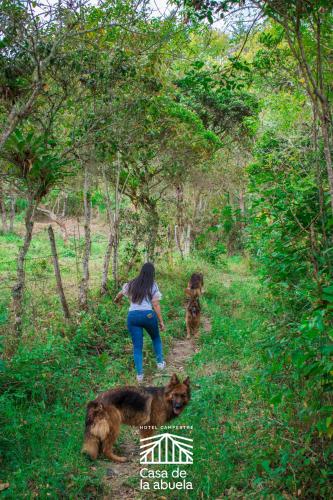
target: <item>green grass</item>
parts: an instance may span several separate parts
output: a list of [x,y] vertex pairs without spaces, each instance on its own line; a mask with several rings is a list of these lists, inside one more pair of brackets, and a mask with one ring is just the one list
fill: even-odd
[[191,422],[196,453],[192,472],[194,484],[203,498],[215,498],[219,496],[243,496],[249,493],[260,495],[264,479],[258,472],[264,459],[262,449],[270,446],[265,417],[265,407],[253,391],[258,374],[255,369],[258,362],[256,344],[260,338],[265,321],[259,287],[255,278],[246,272],[242,263],[231,263],[229,274],[210,275],[206,303],[207,311],[212,320],[212,331],[202,336],[200,352],[193,358],[189,366],[190,373],[199,387],[194,393],[191,411]]
[[[274,391],[273,383],[266,375],[265,359],[266,350],[264,346],[269,332],[272,304],[255,276],[251,274],[245,261],[238,258],[229,260],[227,268],[222,272],[211,268],[207,275],[205,287],[207,291],[204,302],[204,311],[212,320],[212,332],[202,334],[200,341],[200,350],[190,361],[187,368],[194,386],[191,405],[183,414],[179,423],[193,425],[194,464],[186,467],[195,491],[183,494],[183,498],[295,498],[330,498],[330,485],[328,478],[330,473],[329,462],[324,465],[322,457],[316,449],[312,438],[294,417],[297,400],[296,395],[288,405],[272,405],[271,395]],[[284,377],[289,375],[280,373],[281,383]],[[171,494],[172,498],[177,498],[177,494]]]
[[[190,360],[186,369],[192,380],[193,394],[191,403],[177,423],[193,425],[194,464],[188,467],[189,478],[195,487],[193,493],[182,493],[182,498],[258,498],[329,497],[328,467],[323,467],[321,458],[310,438],[294,418],[296,398],[290,398],[288,404],[280,406],[271,401],[273,382],[265,375],[266,345],[272,320],[272,298],[267,295],[244,258],[237,257],[223,262],[218,268],[194,258],[185,261],[159,262],[157,279],[164,296],[162,304],[167,327],[163,340],[166,352],[173,341],[184,337],[184,288],[192,270],[204,271],[206,292],[203,301],[203,313],[212,319],[212,331],[202,333],[199,343],[200,349]],[[39,293],[28,288],[26,299],[32,294],[37,305],[28,307],[24,325],[24,339],[14,356],[0,365],[0,446],[1,480],[10,483],[10,487],[1,493],[3,498],[103,498],[107,488],[102,476],[105,472],[104,467],[95,467],[80,454],[83,434],[85,404],[99,392],[117,384],[133,383],[134,377],[131,343],[125,326],[126,304],[119,308],[112,303],[112,297],[100,298],[95,288],[90,297],[90,313],[77,313],[74,291],[69,295],[74,318],[70,325],[64,325],[58,300],[47,288]],[[69,253],[62,257],[62,268],[69,281],[74,280],[75,258],[70,245],[66,247],[58,239],[59,253]],[[18,239],[15,235],[1,236],[3,244],[0,257],[17,252]],[[49,248],[44,234],[38,234],[29,256],[41,256]],[[0,318],[4,338],[8,331],[8,296],[2,299]],[[148,372],[153,372],[154,366],[150,343],[145,344],[145,367]],[[103,239],[97,237],[92,255],[101,256],[104,249]],[[34,260],[27,264],[29,276],[46,272],[45,268],[34,270]],[[6,269],[0,261],[0,272],[5,276],[12,264]],[[92,271],[93,281],[100,275],[96,266]],[[138,485],[139,478],[128,478],[132,485]],[[178,498],[176,493],[169,492],[167,497]]]
[[[47,230],[47,225],[44,229],[39,231],[34,234],[28,253],[25,267],[26,277],[24,332],[39,331],[47,328],[51,321],[57,323],[62,321],[62,311],[59,304]],[[71,309],[75,311],[77,304],[77,292],[81,277],[81,260],[83,240],[82,235],[80,240],[69,237],[67,245],[56,229],[56,239],[57,249],[65,293]],[[17,234],[0,234],[0,326],[6,322],[8,316],[7,312],[11,301],[11,289],[15,282],[16,276],[16,259],[22,240],[21,236]],[[90,266],[92,287],[96,289],[99,286],[107,237],[102,234],[95,234],[92,238],[92,250]]]
[[[85,406],[97,393],[115,385],[133,383],[135,379],[130,340],[126,327],[126,303],[120,308],[114,305],[111,296],[101,299],[94,290],[90,297],[90,313],[75,313],[72,323],[66,326],[62,320],[58,301],[42,294],[36,297],[41,311],[45,311],[42,329],[36,321],[29,324],[29,311],[24,324],[25,328],[23,340],[15,355],[0,365],[0,444],[1,480],[10,483],[10,487],[1,493],[3,498],[20,498],[36,496],[43,498],[101,498],[106,487],[102,479],[104,468],[96,468],[80,454],[83,437]],[[187,282],[191,266],[185,267],[176,260],[174,270],[168,270],[166,265],[159,266],[158,281],[163,294],[163,311],[168,328],[163,337],[166,353],[173,337],[180,338],[184,336],[183,288]],[[150,342],[145,342],[145,366],[148,372],[153,370],[154,365]],[[8,324],[4,320],[3,340],[8,330]]]

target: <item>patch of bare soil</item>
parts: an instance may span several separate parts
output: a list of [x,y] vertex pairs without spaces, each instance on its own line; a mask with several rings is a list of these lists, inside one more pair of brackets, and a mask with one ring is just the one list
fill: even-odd
[[211,331],[212,327],[210,319],[208,317],[204,317],[203,320],[203,325],[204,331],[208,333],[209,332]]

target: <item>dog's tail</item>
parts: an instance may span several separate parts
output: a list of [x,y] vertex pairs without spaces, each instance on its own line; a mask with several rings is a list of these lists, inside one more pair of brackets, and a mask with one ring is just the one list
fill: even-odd
[[84,441],[82,449],[82,453],[86,454],[93,460],[97,458],[101,441],[104,440],[109,431],[109,424],[107,414],[103,405],[101,402],[95,400],[88,403],[87,407],[85,425],[85,430]]

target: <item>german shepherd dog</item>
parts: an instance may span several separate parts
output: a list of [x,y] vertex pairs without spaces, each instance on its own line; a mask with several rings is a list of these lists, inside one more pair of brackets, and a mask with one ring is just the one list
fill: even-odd
[[186,305],[186,312],[185,317],[187,334],[186,338],[190,338],[192,333],[195,336],[197,336],[199,332],[200,321],[201,317],[201,308],[199,300],[199,293],[198,289],[185,288],[185,292],[189,299]]
[[204,287],[203,274],[201,273],[193,273],[191,276],[191,277],[188,284],[188,288],[192,289],[193,290],[198,290],[198,296],[202,295],[204,292],[203,285]]
[[108,459],[118,462],[125,462],[127,458],[114,454],[113,446],[119,434],[121,424],[139,427],[141,438],[153,436],[154,429],[180,415],[190,399],[190,382],[188,376],[182,383],[174,373],[167,386],[163,387],[143,387],[127,386],[109,390],[101,394],[94,400],[88,403],[86,416],[84,441],[82,452],[86,454],[92,459],[96,459],[101,451]]
[[203,293],[203,273],[193,273],[188,284],[188,286],[185,290],[186,294],[189,298],[186,305],[186,312],[185,317],[187,334],[187,338],[190,338],[192,332],[196,337],[199,332],[200,321],[201,317],[201,308],[199,298]]

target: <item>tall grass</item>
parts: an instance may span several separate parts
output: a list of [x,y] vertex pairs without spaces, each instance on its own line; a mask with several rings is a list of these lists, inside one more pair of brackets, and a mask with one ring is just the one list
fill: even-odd
[[[60,305],[56,297],[50,297],[46,290],[40,294],[35,291],[34,299],[38,305],[38,313],[44,315],[42,322],[29,320],[29,307],[24,326],[24,336],[18,349],[12,357],[4,360],[0,367],[0,444],[1,480],[9,481],[10,487],[1,493],[4,498],[20,498],[37,496],[43,498],[102,498],[107,484],[102,480],[103,468],[96,468],[80,454],[83,435],[85,406],[97,393],[113,386],[131,383],[135,380],[130,339],[125,324],[127,306],[125,302],[121,308],[114,305],[112,295],[101,299],[96,289],[92,291],[90,298],[90,309],[88,313],[74,311],[72,323],[65,324],[61,317]],[[184,337],[183,289],[187,282],[192,265],[183,266],[176,258],[172,268],[163,260],[158,267],[157,279],[163,294],[162,305],[167,331],[162,335],[166,352],[173,338]],[[9,327],[7,311],[10,295],[2,298],[3,316],[2,340],[8,333]],[[30,257],[41,256],[47,247],[42,235],[38,235]],[[150,342],[145,342],[145,366],[147,371],[153,371],[154,365]],[[71,270],[75,264],[74,255],[62,259],[62,269],[71,277]],[[27,262],[28,274],[33,273],[34,259]],[[6,235],[3,240],[8,249],[12,244],[12,238]],[[8,268],[0,267],[1,273],[6,274]],[[72,309],[75,303],[75,297],[71,296]],[[69,252],[68,247],[61,250]]]
[[[192,271],[204,271],[206,292],[202,302],[204,315],[211,319],[212,331],[202,330],[198,348],[184,370],[191,376],[193,391],[192,401],[176,424],[193,425],[194,464],[188,466],[188,479],[193,481],[194,491],[182,492],[182,498],[330,498],[329,465],[313,447],[306,431],[294,417],[295,398],[289,397],[285,405],[278,405],[272,398],[272,380],[267,374],[267,341],[272,320],[273,299],[260,284],[246,260],[239,257],[228,259],[216,266],[194,257],[183,262],[175,257],[158,261],[157,279],[163,294],[162,306],[167,330],[162,336],[166,352],[171,343],[185,337],[184,308],[184,288]],[[130,340],[125,326],[126,304],[119,308],[113,304],[112,295],[101,299],[94,289],[90,297],[89,313],[79,313],[74,309],[76,297],[70,296],[74,313],[72,323],[64,324],[58,300],[42,293],[34,295],[40,311],[45,313],[42,322],[25,319],[25,335],[15,355],[0,365],[0,446],[1,480],[10,482],[10,487],[0,494],[5,498],[103,498],[108,489],[103,477],[105,467],[95,467],[80,455],[86,403],[99,392],[115,385],[134,383],[134,371]],[[155,370],[150,342],[145,343],[145,368],[148,373]],[[9,297],[2,299],[2,331],[5,336],[9,327],[7,309]],[[61,262],[69,278],[75,262],[75,256],[69,256]],[[14,248],[17,242],[6,236],[5,244]],[[46,244],[41,234],[40,249],[36,240],[36,254]],[[139,477],[129,478],[130,483],[137,489]],[[169,498],[179,498],[179,492],[168,492]],[[288,374],[280,373],[281,387]],[[7,273],[0,263],[0,272]],[[120,438],[120,446],[125,436],[124,432]]]
[[[228,260],[228,267],[221,271],[211,268],[206,279],[205,313],[211,317],[212,330],[201,335],[199,351],[193,356],[186,370],[190,375],[194,387],[191,405],[183,414],[180,423],[193,425],[194,465],[187,466],[189,479],[193,481],[194,491],[182,494],[183,498],[307,498],[330,498],[332,492],[330,478],[331,471],[329,458],[333,446],[326,446],[324,455],[314,447],[306,428],[295,418],[297,399],[296,394],[283,404],[277,404],[272,397],[274,393],[273,381],[267,374],[267,341],[271,327],[273,306],[272,299],[249,269],[245,260],[237,258]],[[281,372],[279,378],[281,387],[289,374]],[[172,493],[171,498],[178,498],[176,493]]]

